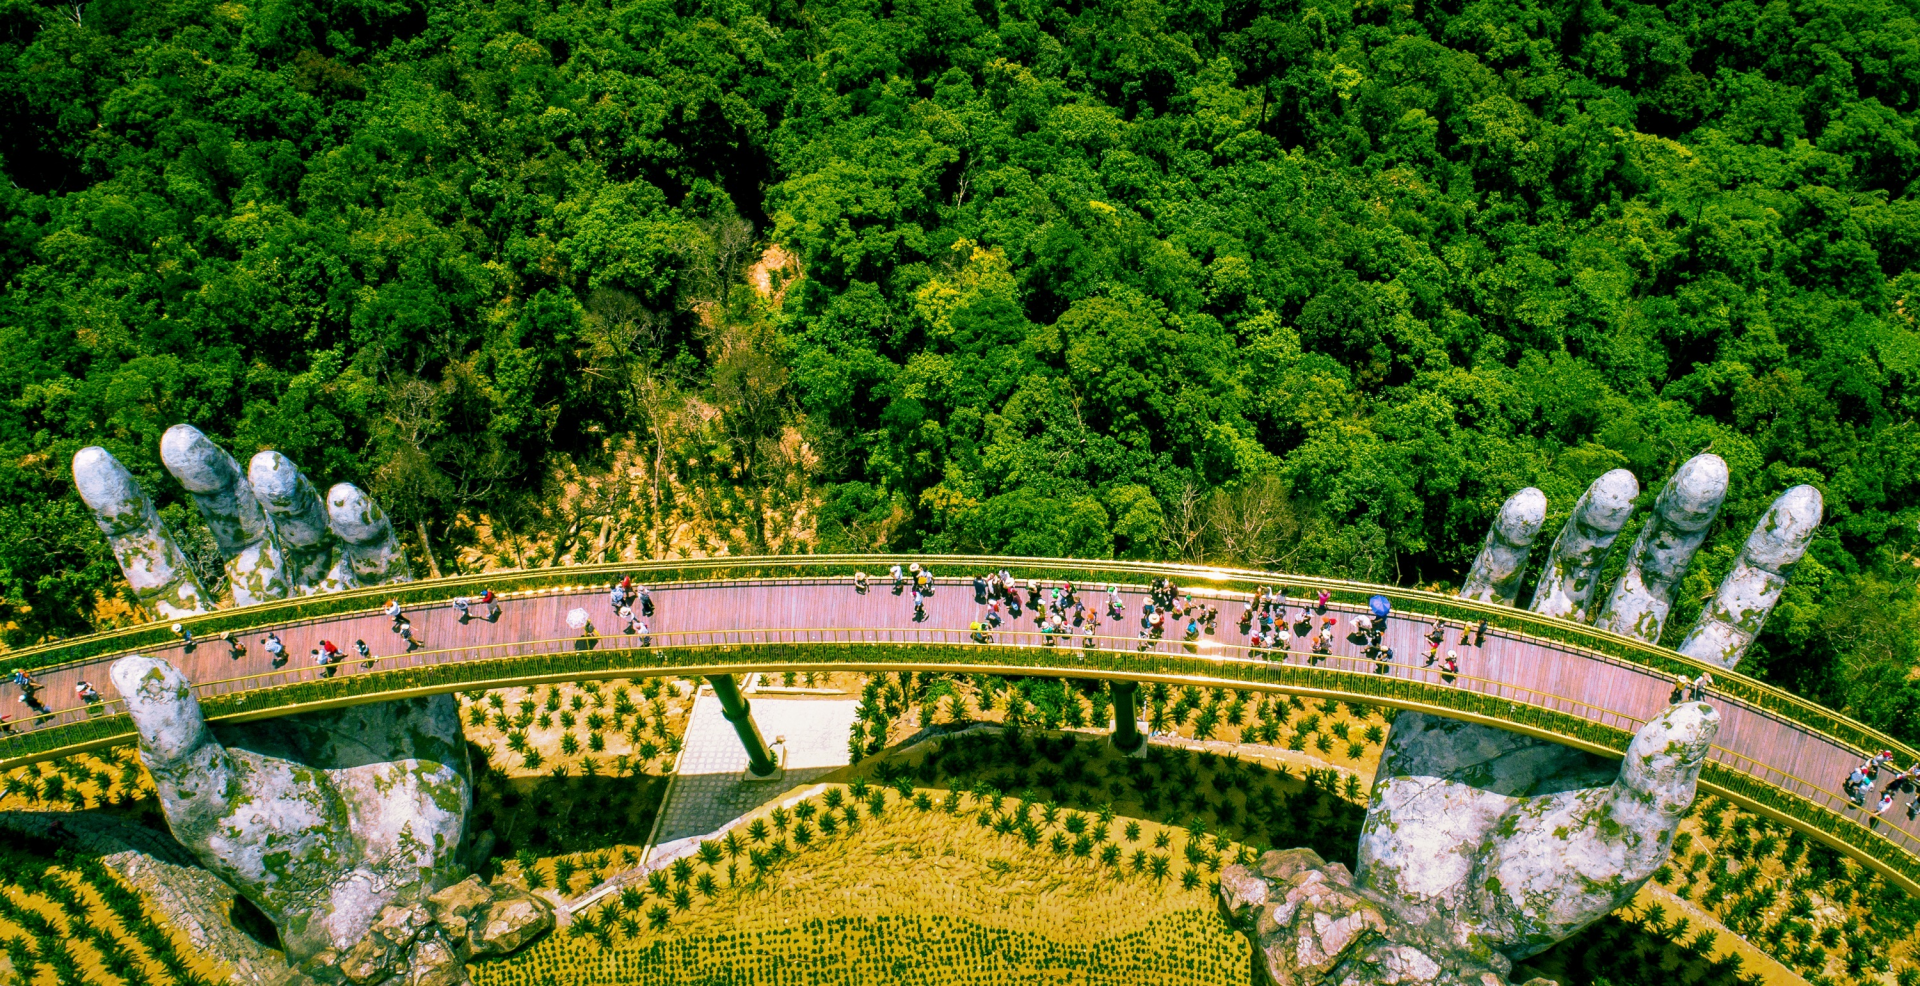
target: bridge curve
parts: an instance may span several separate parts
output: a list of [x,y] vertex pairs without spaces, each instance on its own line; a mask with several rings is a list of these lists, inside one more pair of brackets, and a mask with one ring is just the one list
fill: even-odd
[[[82,679],[108,690],[106,668],[116,658],[135,652],[169,659],[195,682],[210,719],[238,721],[413,695],[591,678],[778,670],[927,670],[1163,681],[1347,699],[1471,720],[1617,756],[1640,724],[1664,708],[1675,676],[1704,670],[1677,654],[1573,623],[1415,590],[1192,566],[1043,559],[921,557],[943,573],[920,622],[880,572],[906,558],[868,557],[713,560],[495,574],[407,584],[221,612],[187,622],[200,642],[189,652],[160,624],[31,648],[9,656],[35,673],[50,711],[0,737],[0,770],[126,741],[133,732],[117,698],[88,706],[73,694]],[[1837,782],[1874,750],[1891,749],[1911,763],[1916,753],[1854,721],[1743,676],[1713,668],[1722,727],[1702,776],[1703,788],[1809,833],[1920,895],[1920,826],[1898,811],[1878,820],[1841,797]],[[978,644],[966,628],[979,614],[969,579],[950,576],[1006,567],[1022,578],[1073,579],[1091,596],[1111,581],[1122,585],[1128,616],[1096,638],[1049,644],[1026,614]],[[1304,595],[1327,589],[1336,615],[1356,614],[1374,592],[1394,601],[1384,641],[1399,657],[1383,670],[1344,637],[1317,663],[1297,636],[1290,651],[1254,652],[1235,620],[1255,584],[1286,585],[1296,612]],[[1147,576],[1166,576],[1222,610],[1216,632],[1191,645],[1174,638],[1144,644],[1135,635]],[[649,647],[624,633],[607,600],[607,583],[627,572],[651,583],[656,608]],[[1491,624],[1483,646],[1449,646],[1460,651],[1460,672],[1449,680],[1419,659],[1433,618]],[[500,619],[459,621],[449,601],[485,585],[502,595]],[[390,596],[403,602],[421,646],[405,650],[378,607]],[[307,655],[324,638],[348,652],[332,670],[315,667]],[[260,643],[268,629],[280,635],[291,660],[277,669]],[[591,614],[596,635],[586,638],[565,623],[575,607]],[[248,653],[237,660],[216,636],[225,630],[242,637]],[[857,567],[876,573],[869,593],[857,593],[849,576]],[[355,639],[367,640],[375,659],[365,663],[352,653]]]

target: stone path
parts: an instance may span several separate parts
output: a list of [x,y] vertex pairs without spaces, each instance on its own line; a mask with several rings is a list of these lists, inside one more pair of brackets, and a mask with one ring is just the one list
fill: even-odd
[[711,691],[703,687],[691,711],[676,774],[656,827],[650,857],[671,854],[684,842],[706,837],[734,819],[849,763],[847,745],[858,702],[850,699],[783,699],[749,695],[752,716],[783,765],[783,772],[771,780],[746,779],[747,754]]

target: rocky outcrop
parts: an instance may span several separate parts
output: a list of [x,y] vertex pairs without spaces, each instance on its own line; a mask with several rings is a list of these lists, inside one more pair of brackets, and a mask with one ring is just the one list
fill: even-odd
[[353,986],[458,986],[468,981],[466,963],[475,956],[507,954],[551,930],[556,920],[551,905],[510,884],[486,886],[475,876],[430,895],[425,903],[386,906],[363,938],[345,950],[329,949],[312,963],[317,978],[326,983],[349,983]]
[[[1356,886],[1344,865],[1327,863],[1308,848],[1266,852],[1252,867],[1231,864],[1223,869],[1220,880],[1221,904],[1230,921],[1253,937],[1256,971],[1275,986],[1507,986],[1510,964],[1497,955],[1486,962],[1397,919],[1391,909],[1367,890]],[[1543,980],[1531,980],[1527,986],[1550,986]]]

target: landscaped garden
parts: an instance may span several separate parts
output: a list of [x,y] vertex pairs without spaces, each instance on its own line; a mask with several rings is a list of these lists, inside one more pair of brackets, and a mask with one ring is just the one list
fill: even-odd
[[[770,803],[692,853],[595,901],[565,929],[518,954],[473,965],[474,986],[675,982],[978,982],[1247,983],[1249,947],[1220,917],[1214,894],[1220,867],[1270,848],[1305,846],[1351,866],[1368,786],[1390,719],[1372,707],[1231,690],[1143,686],[1140,715],[1163,737],[1129,758],[1105,741],[1112,696],[1098,681],[922,674],[795,676],[765,679],[771,688],[838,688],[861,697],[855,764]],[[1673,860],[1634,904],[1523,966],[1569,986],[1783,982],[1913,984],[1915,902],[1820,844],[1710,797],[1701,799],[1676,840]],[[509,689],[460,696],[475,769],[474,832],[489,844],[485,874],[573,897],[638,864],[691,711],[695,682],[661,677]],[[0,958],[35,986],[218,982],[224,972],[158,921],[106,862],[43,840],[11,837],[0,859]],[[0,810],[105,812],[139,825],[162,826],[150,785],[130,746],[11,771]]]

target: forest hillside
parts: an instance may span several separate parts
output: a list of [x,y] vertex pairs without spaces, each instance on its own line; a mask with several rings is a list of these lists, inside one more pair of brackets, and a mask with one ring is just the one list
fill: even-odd
[[1829,521],[1745,668],[1919,740],[1914,545],[1920,513],[1920,202],[1920,26],[1912,0],[1349,2],[1345,0],[257,0],[0,2],[0,621],[12,646],[133,619],[118,572],[67,476],[73,451],[100,442],[136,470],[217,583],[209,540],[156,460],[162,430],[192,421],[240,454],[279,448],[323,482],[365,483],[399,518],[418,569],[449,572],[681,554],[889,549],[1199,559],[1404,584],[1457,585],[1500,501],[1528,483],[1549,493],[1555,527],[1594,476],[1624,465],[1651,496],[1680,461],[1710,450],[1730,463],[1733,492],[1667,626],[1682,633],[1765,505],[1796,482],[1824,491]]

